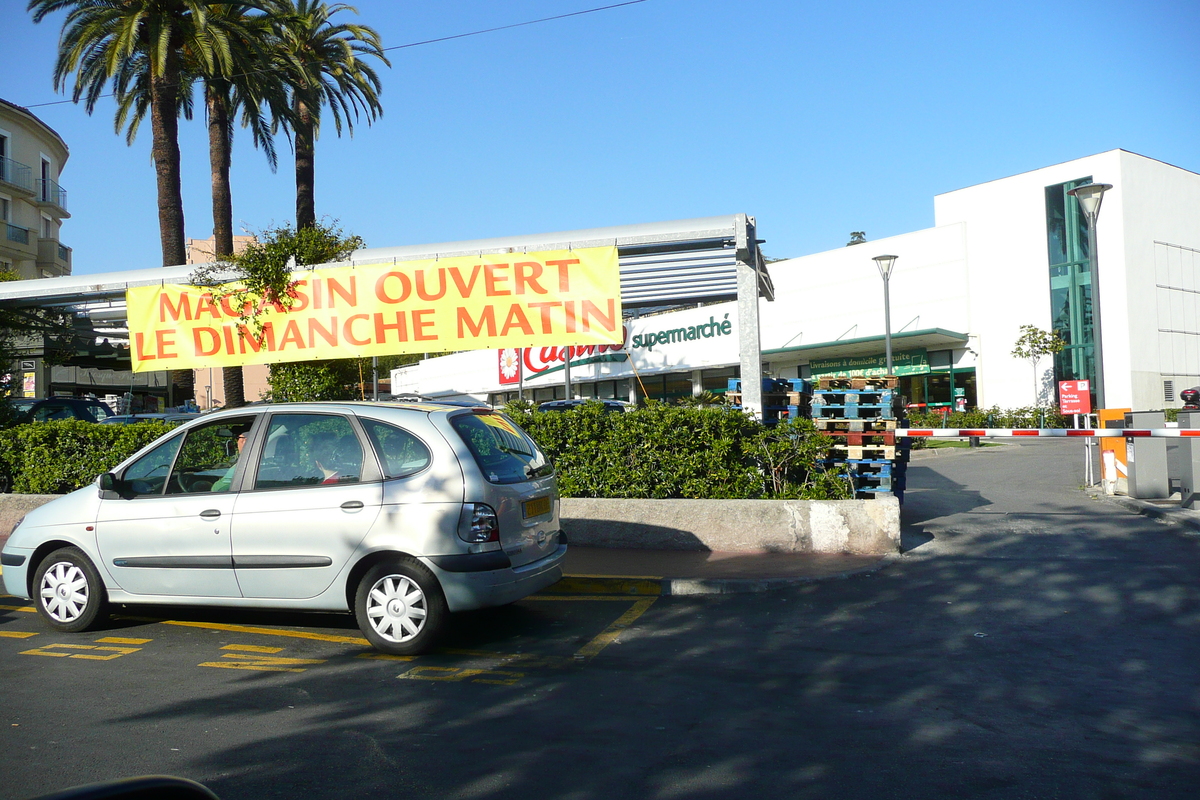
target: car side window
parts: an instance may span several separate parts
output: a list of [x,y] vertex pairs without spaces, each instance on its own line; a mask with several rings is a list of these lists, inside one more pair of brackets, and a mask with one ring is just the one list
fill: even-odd
[[171,466],[182,442],[183,437],[176,437],[159,445],[129,466],[124,472],[122,478],[132,495],[162,495]]
[[34,421],[41,422],[63,419],[71,419],[73,415],[70,408],[64,404],[60,403],[46,403],[36,409],[33,415]]
[[357,483],[361,480],[364,452],[350,421],[342,416],[322,414],[276,414],[271,418],[256,475],[255,488],[260,489]]
[[427,446],[419,439],[407,431],[384,423],[372,420],[363,420],[363,424],[383,465],[384,475],[389,479],[409,476],[424,470],[431,462],[432,456]]
[[253,417],[236,417],[222,419],[188,430],[167,484],[166,495],[202,492],[221,492],[229,490],[242,452],[248,440],[248,434],[253,422]]

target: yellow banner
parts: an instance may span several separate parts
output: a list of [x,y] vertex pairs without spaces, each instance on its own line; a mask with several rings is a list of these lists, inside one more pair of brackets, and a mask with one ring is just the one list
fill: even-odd
[[262,331],[242,320],[234,298],[219,291],[180,284],[127,289],[127,306],[134,371],[230,366],[409,353],[556,345],[619,344],[623,337],[618,258],[615,246],[572,250],[462,257],[347,267],[318,268],[293,272],[293,306],[288,309],[262,302],[256,318],[262,322]]

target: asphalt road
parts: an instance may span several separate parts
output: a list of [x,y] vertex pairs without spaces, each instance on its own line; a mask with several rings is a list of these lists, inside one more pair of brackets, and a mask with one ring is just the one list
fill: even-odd
[[27,611],[0,608],[0,798],[26,798],[79,783],[134,774],[169,773],[200,780],[226,799],[271,797],[559,798],[566,800],[625,798],[1193,798],[1200,783],[1200,538],[1085,496],[1079,443],[1037,441],[914,461],[903,514],[906,555],[876,574],[764,594],[666,598],[546,596],[464,618],[442,653],[410,661],[370,658],[348,618],[184,612],[169,609],[89,634],[52,635]]

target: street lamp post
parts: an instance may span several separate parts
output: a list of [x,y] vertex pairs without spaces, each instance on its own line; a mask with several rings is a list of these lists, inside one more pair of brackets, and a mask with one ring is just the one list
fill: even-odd
[[884,287],[885,335],[885,351],[886,373],[889,377],[893,374],[893,367],[890,320],[890,306],[889,283],[890,275],[897,257],[893,255],[883,255],[872,258],[876,263],[883,281]]
[[1111,184],[1087,184],[1067,191],[1077,199],[1080,207],[1087,219],[1092,307],[1092,319],[1097,408],[1105,408],[1105,380],[1104,375],[1101,318],[1101,307],[1096,236],[1096,224],[1104,193],[1113,188]]

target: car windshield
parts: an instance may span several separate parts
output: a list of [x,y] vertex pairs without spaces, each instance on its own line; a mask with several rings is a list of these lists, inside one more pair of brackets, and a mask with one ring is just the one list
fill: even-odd
[[534,442],[518,427],[503,415],[494,413],[471,413],[453,417],[449,422],[467,446],[487,481],[501,484],[516,483],[552,474],[553,467]]

